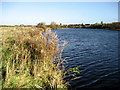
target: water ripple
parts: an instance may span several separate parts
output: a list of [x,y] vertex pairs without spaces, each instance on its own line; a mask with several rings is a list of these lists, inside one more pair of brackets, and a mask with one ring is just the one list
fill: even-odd
[[68,58],[66,59],[67,63],[65,65],[66,69],[68,69],[72,67],[80,66],[79,69],[80,74],[78,73],[76,73],[76,77],[75,78],[72,74],[74,73],[68,74],[66,74],[66,76],[64,79],[68,80],[73,88],[77,88],[88,87],[90,88],[95,87],[110,87],[108,86],[115,87],[119,87],[118,84],[118,78],[120,75],[120,69],[118,65],[118,64],[120,61],[120,57],[118,57],[118,33],[119,31],[106,30],[98,29],[63,29],[59,30],[56,30],[56,34],[57,33],[60,40],[65,40],[69,42],[69,44],[68,44],[63,52],[63,58]]

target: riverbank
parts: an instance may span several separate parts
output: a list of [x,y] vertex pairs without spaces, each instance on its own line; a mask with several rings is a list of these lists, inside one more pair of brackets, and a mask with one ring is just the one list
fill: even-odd
[[[61,57],[61,53],[62,53],[58,46],[58,39],[56,34],[49,31],[46,32],[44,36],[42,33],[44,31],[37,29],[39,28],[31,27],[8,27],[6,28],[2,27],[0,33],[2,35],[1,39],[2,47],[2,82],[3,88],[33,88],[50,89],[65,88],[67,88],[67,83],[63,79],[64,75],[63,71],[59,69],[59,65],[61,65],[61,61],[60,63]],[[53,64],[54,59],[55,60],[57,61],[57,64]]]
[[0,25],[0,27],[27,27],[25,28],[29,27],[27,28],[32,27],[37,28],[42,30],[43,31],[51,30],[62,29],[76,28],[80,29],[78,28],[83,28],[98,29],[102,29],[111,30],[115,30],[120,31],[120,22],[105,23],[101,22],[102,23],[88,24],[67,24],[69,25],[65,24],[67,25],[57,24],[55,22],[51,22],[51,24],[50,25],[46,25],[44,22],[40,22],[42,23],[38,23],[37,25]]

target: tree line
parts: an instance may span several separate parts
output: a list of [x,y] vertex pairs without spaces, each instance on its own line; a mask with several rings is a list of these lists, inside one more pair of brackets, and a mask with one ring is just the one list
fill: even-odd
[[[43,30],[54,29],[69,28],[86,28],[99,29],[103,29],[116,30],[120,30],[120,22],[105,23],[104,24],[101,20],[101,23],[89,24],[82,24],[84,23],[80,24],[61,24],[63,23],[57,24],[56,22],[52,22],[48,25],[45,24],[45,22],[41,22],[36,25],[34,26],[36,27],[38,28],[42,28]],[[26,25],[20,24],[22,25],[0,25],[0,27],[15,27],[13,26],[18,27],[16,26],[20,27],[18,26],[29,27],[34,27],[33,25]]]
[[67,24],[69,25],[65,24],[63,26],[60,22],[60,24],[56,24],[55,22],[51,22],[51,24],[49,25],[45,25],[45,23],[43,22],[37,24],[36,27],[41,28],[45,28],[43,29],[48,28],[55,29],[68,28],[86,28],[99,29],[105,29],[116,30],[120,30],[120,22],[104,23],[101,21],[101,23],[89,24]]

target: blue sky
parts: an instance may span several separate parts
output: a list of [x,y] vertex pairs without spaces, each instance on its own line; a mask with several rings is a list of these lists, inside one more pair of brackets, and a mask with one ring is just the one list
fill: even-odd
[[[0,24],[13,25],[25,24],[26,25],[35,25],[40,22],[44,22],[47,24],[48,24],[52,21],[54,21],[59,24],[60,23],[67,24],[74,23],[72,24],[85,23],[94,23],[98,22],[98,23],[102,21],[106,23],[114,22],[118,21],[118,3],[116,2],[2,2],[2,22],[0,22]],[[1,6],[1,2],[0,4]]]

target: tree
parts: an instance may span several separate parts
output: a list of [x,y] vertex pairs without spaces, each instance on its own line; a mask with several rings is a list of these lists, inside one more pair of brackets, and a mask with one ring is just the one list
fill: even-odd
[[103,21],[101,21],[102,26],[103,25]]
[[52,25],[56,25],[56,22],[52,21],[51,24]]
[[46,26],[44,22],[41,22],[37,24],[37,27],[40,28],[46,29]]
[[59,27],[60,26],[55,23],[57,22],[52,21],[50,25],[51,29],[58,29]]
[[60,27],[62,24],[63,23],[60,23]]

